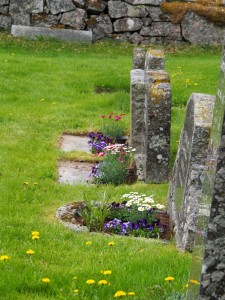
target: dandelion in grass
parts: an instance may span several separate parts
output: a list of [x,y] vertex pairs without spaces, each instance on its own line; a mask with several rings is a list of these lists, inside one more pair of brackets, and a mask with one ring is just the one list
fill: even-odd
[[77,277],[78,276],[74,276],[73,279],[73,281],[76,281]]
[[109,283],[105,280],[99,280],[98,283],[98,285],[107,285]]
[[114,246],[115,244],[115,242],[109,242],[108,245],[110,246]]
[[36,240],[40,238],[39,235],[33,235],[32,238],[34,240]]
[[93,243],[91,241],[87,241],[86,244],[87,245],[91,245]]
[[9,259],[9,256],[5,255],[1,255],[3,256],[0,256],[0,261],[5,261]]
[[29,184],[26,180],[24,183],[25,187],[26,186]]
[[35,253],[32,249],[28,249],[30,250],[26,251],[26,254],[31,255],[33,255]]
[[104,275],[111,275],[112,273],[112,271],[110,270],[104,270],[100,272]]
[[89,285],[93,285],[95,282],[95,280],[91,279],[89,279],[85,282]]
[[127,296],[126,295],[126,293],[124,291],[120,290],[118,291],[114,294],[115,299],[117,297]]
[[38,237],[40,233],[37,231],[32,231],[32,235],[38,235]]
[[35,186],[39,184],[36,182],[33,183]]
[[135,293],[133,292],[128,292],[127,295],[130,296],[135,296]]
[[175,280],[175,278],[171,276],[167,277],[166,276],[165,281],[171,281]]
[[46,283],[46,284],[50,283],[50,279],[48,278],[42,278],[42,282]]
[[80,291],[77,289],[75,289],[72,291],[76,294]]
[[187,289],[189,285],[187,284],[185,286]]
[[189,279],[190,283],[198,285],[201,283],[199,281],[194,279],[190,279],[190,281]]

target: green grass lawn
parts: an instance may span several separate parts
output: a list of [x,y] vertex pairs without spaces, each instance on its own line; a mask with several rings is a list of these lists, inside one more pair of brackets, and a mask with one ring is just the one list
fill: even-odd
[[[0,214],[0,255],[9,255],[9,260],[0,262],[0,298],[4,300],[88,299],[111,300],[118,289],[127,292],[135,292],[135,296],[126,297],[141,300],[149,300],[176,299],[176,293],[184,293],[189,273],[190,255],[185,253],[179,253],[172,242],[168,244],[157,241],[90,233],[79,233],[71,231],[59,223],[55,216],[56,211],[60,206],[70,202],[82,200],[83,191],[107,191],[110,196],[110,201],[118,201],[123,194],[132,191],[143,192],[149,195],[153,194],[156,201],[166,205],[167,184],[157,185],[146,184],[139,182],[131,186],[108,186],[98,187],[59,185],[57,181],[57,159],[64,156],[58,149],[58,139],[63,132],[84,133],[97,129],[100,125],[100,115],[113,111],[127,114],[125,122],[127,133],[129,133],[129,76],[132,65],[132,46],[107,41],[89,45],[68,44],[55,41],[30,41],[13,38],[1,32],[0,37],[0,101],[1,105],[0,116],[0,193],[1,197]],[[174,161],[185,112],[185,105],[192,92],[216,94],[221,49],[191,47],[179,49],[168,48],[166,50],[166,68],[171,78],[173,94],[171,145],[171,168]],[[114,92],[98,94],[94,89],[99,86],[111,88]],[[35,230],[40,231],[40,240],[33,240],[30,233]],[[97,281],[105,278],[111,285],[99,286]],[[73,158],[84,157],[82,153],[67,154]],[[100,270],[112,270],[112,275],[103,275]],[[88,279],[93,279],[97,282],[93,285],[85,284]],[[171,282],[164,281],[167,276],[172,276],[176,279]],[[50,283],[41,282],[44,277],[50,278]],[[30,256],[25,252],[30,249],[36,252]],[[109,246],[108,242],[114,242],[115,246]],[[86,245],[86,241],[91,241],[91,245]],[[185,84],[187,78],[191,84]],[[78,288],[78,293],[73,292]]]

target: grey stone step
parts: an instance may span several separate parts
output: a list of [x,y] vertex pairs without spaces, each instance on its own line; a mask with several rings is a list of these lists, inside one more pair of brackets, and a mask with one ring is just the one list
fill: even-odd
[[77,30],[67,29],[54,29],[43,27],[34,27],[19,25],[12,25],[11,30],[11,34],[16,37],[18,37],[37,38],[39,36],[54,38],[65,41],[69,41],[87,43],[92,43],[92,32],[90,31]]

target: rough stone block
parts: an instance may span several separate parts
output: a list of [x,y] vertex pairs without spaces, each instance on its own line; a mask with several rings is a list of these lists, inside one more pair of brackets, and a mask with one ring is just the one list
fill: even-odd
[[13,21],[11,16],[0,15],[0,28],[2,28],[8,31],[9,30],[10,30],[12,24],[12,20]]
[[112,33],[113,31],[112,23],[111,20],[108,15],[101,15],[88,20],[87,19],[87,24],[88,28],[92,30],[93,36],[93,41],[95,41],[102,38],[103,37]]
[[144,70],[145,64],[145,58],[146,54],[144,49],[142,48],[134,48],[133,51],[133,69],[140,69]]
[[73,0],[46,0],[47,6],[49,7],[50,11],[53,15],[56,14],[58,14],[62,12],[67,12],[75,9],[76,8],[72,1]]
[[32,26],[41,27],[50,27],[54,26],[58,24],[60,19],[61,19],[61,14],[56,15],[44,14],[32,14],[31,17],[31,24]]
[[143,24],[142,20],[138,18],[122,18],[124,19],[120,19],[116,20],[113,24],[114,30],[116,32],[135,31],[140,30]]
[[143,39],[143,37],[142,37],[136,32],[130,36],[129,39],[130,40],[132,44],[136,44],[136,45],[140,44]]
[[171,88],[168,74],[163,70],[147,70],[145,74],[146,78],[145,114],[146,130],[146,135],[144,147],[144,154],[145,158],[144,167],[145,181],[147,182],[160,183],[168,181],[169,165],[170,141],[170,130],[171,108]]
[[175,235],[176,243],[179,249],[191,251],[193,249],[194,237],[194,233],[196,229],[199,210],[199,201],[202,194],[202,188],[204,177],[204,171],[209,141],[210,131],[212,123],[213,111],[215,100],[215,96],[193,93],[190,98],[187,105],[185,121],[179,144],[176,160],[174,166],[173,172],[168,195],[168,211],[171,216],[175,226]]
[[87,0],[86,2],[86,6],[88,11],[94,13],[98,13],[103,12],[106,7],[107,3],[105,1],[99,0]]
[[149,15],[153,22],[154,21],[170,21],[169,16],[163,13],[161,9],[159,8],[161,7],[156,7],[150,6],[146,8],[148,9],[147,10]]
[[182,40],[181,29],[179,24],[173,24],[169,22],[152,22],[150,26],[145,26],[141,29],[140,34],[140,35],[144,36],[148,36],[152,37],[156,36],[157,37],[164,37],[164,38],[168,37],[171,39]]
[[212,45],[219,44],[223,44],[225,32],[225,28],[223,27],[217,26],[213,23],[211,22],[207,22],[207,20],[193,12],[188,12],[184,17],[181,23],[182,31],[182,32],[184,39],[192,43],[193,44],[207,44]]
[[122,1],[114,1],[110,0],[108,3],[108,7],[109,15],[111,18],[118,18],[125,17],[127,16],[128,4],[126,2]]
[[165,66],[165,58],[164,53],[162,50],[148,49],[148,50],[146,53],[145,66],[145,70],[164,70]]
[[30,14],[24,13],[23,12],[16,14],[12,14],[13,20],[13,24],[16,25],[24,25],[29,26],[30,24]]
[[15,0],[10,0],[9,12],[12,14],[27,13],[39,13],[43,12],[43,9],[44,5],[43,0],[19,0],[21,1]]
[[76,10],[68,12],[63,13],[60,23],[66,25],[68,25],[72,27],[77,30],[82,30],[84,29],[86,25],[85,21],[87,17],[87,14],[85,10],[80,8],[77,8]]
[[21,37],[35,38],[40,35],[42,36],[59,39],[60,40],[77,42],[90,43],[92,42],[92,32],[90,31],[82,31],[66,29],[51,29],[43,27],[33,27],[16,25],[12,25],[11,32],[11,34],[18,37],[23,36]]
[[161,6],[159,5],[165,1],[163,0],[127,0],[125,1],[133,5],[148,5],[157,6]]

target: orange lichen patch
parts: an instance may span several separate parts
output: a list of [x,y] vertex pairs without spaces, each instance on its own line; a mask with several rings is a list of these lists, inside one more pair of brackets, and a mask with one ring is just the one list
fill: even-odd
[[153,56],[161,58],[162,58],[166,57],[164,56],[164,52],[161,50],[152,49],[148,49],[147,52],[148,53]]
[[193,3],[186,3],[177,1],[170,3],[165,2],[161,4],[161,8],[163,12],[170,15],[170,18],[173,23],[179,23],[187,12],[194,12],[201,16],[205,17],[207,20],[215,22],[220,22],[225,23],[225,7],[223,7],[223,1],[221,0],[208,1],[204,0],[200,0]]

